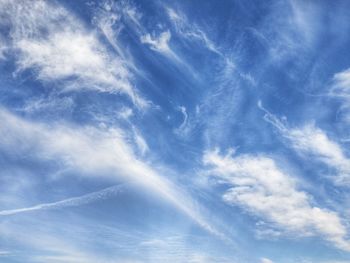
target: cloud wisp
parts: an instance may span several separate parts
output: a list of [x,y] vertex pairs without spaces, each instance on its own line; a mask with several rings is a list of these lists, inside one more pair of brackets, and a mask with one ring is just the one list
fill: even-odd
[[228,186],[228,190],[223,194],[223,198],[226,203],[237,206],[262,219],[267,221],[267,225],[280,231],[285,234],[291,234],[294,236],[312,236],[319,235],[337,247],[346,251],[350,251],[350,242],[346,238],[347,234],[347,230],[337,213],[313,205],[307,193],[298,189],[296,181],[288,174],[284,171],[280,169],[273,159],[260,155],[242,155],[235,157],[229,155],[225,156],[221,156],[217,151],[206,153],[203,158],[203,162],[211,167],[210,174],[224,184]]
[[64,83],[63,90],[75,90],[88,89],[102,92],[115,93],[119,92],[128,95],[137,106],[145,107],[148,103],[136,93],[138,93],[131,82],[132,75],[126,63],[121,56],[111,54],[99,40],[95,32],[89,29],[72,13],[63,7],[46,1],[19,1],[15,2],[4,0],[0,2],[0,13],[3,18],[0,22],[0,28],[10,28],[8,37],[11,41],[11,50],[16,56],[17,74],[26,70],[31,70],[40,81],[51,84],[58,81]]
[[199,28],[196,24],[190,23],[189,22],[186,16],[178,11],[175,11],[174,9],[167,7],[165,7],[168,17],[176,31],[182,38],[190,40],[195,40],[200,42],[209,50],[221,56],[223,56],[223,55],[219,50],[217,46],[212,42],[204,31]]
[[257,106],[265,112],[264,120],[272,124],[278,131],[297,152],[301,154],[307,154],[331,167],[336,171],[336,175],[333,177],[335,182],[339,184],[344,184],[348,185],[350,182],[350,159],[346,155],[340,144],[331,139],[325,132],[317,127],[313,124],[308,124],[300,128],[289,128],[288,125],[283,122],[277,117],[264,108],[260,101]]
[[5,124],[0,127],[0,147],[10,153],[12,148],[16,146],[15,154],[19,153],[41,161],[59,161],[65,168],[77,170],[82,176],[104,177],[112,179],[127,179],[139,184],[145,189],[159,195],[172,204],[185,214],[205,230],[219,237],[223,238],[225,236],[208,223],[200,212],[197,205],[185,191],[179,189],[176,185],[160,175],[157,171],[137,157],[134,153],[131,146],[124,140],[123,132],[114,128],[99,129],[92,127],[82,127],[84,128],[70,127],[65,124],[57,124],[50,125],[39,123],[33,123],[22,119],[2,109],[0,112],[0,117],[1,123]]
[[126,186],[124,183],[123,185],[119,185],[106,188],[102,190],[87,194],[77,197],[68,198],[60,201],[48,203],[44,203],[29,207],[15,209],[7,210],[0,210],[0,216],[6,216],[18,214],[28,212],[38,211],[39,210],[56,209],[68,207],[72,207],[84,205],[93,202],[100,200],[107,199],[111,197],[115,196],[122,192]]

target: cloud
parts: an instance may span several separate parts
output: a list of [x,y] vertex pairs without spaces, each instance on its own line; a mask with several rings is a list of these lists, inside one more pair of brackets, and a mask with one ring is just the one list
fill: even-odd
[[149,45],[151,49],[158,52],[171,57],[174,57],[175,55],[169,46],[169,42],[171,37],[171,35],[170,31],[165,31],[156,36],[154,34],[152,37],[149,33],[144,35],[140,38],[141,43]]
[[160,175],[157,171],[137,157],[134,153],[131,146],[126,141],[123,132],[115,128],[96,128],[89,126],[79,128],[60,123],[48,124],[28,122],[10,113],[3,109],[0,109],[0,121],[4,124],[0,126],[0,148],[4,151],[15,156],[22,155],[31,157],[40,161],[46,161],[57,162],[66,169],[73,169],[78,170],[81,175],[88,176],[95,176],[116,179],[132,180],[139,184],[145,189],[159,195],[176,207],[204,229],[213,234],[223,238],[225,237],[208,223],[201,214],[198,207],[188,194],[181,190],[174,184]]
[[145,77],[143,71],[135,65],[133,57],[123,43],[119,40],[122,33],[130,29],[140,35],[143,29],[141,22],[142,15],[137,8],[133,5],[131,1],[100,1],[97,3],[92,3],[96,5],[94,9],[94,13],[92,21],[95,26],[99,29],[99,33],[103,35],[110,45],[118,55],[122,58],[124,63],[134,72],[143,77]]
[[289,128],[287,124],[286,124],[268,111],[259,102],[259,106],[265,113],[264,120],[272,124],[279,132],[298,153],[304,154],[308,154],[320,161],[333,168],[338,173],[334,178],[336,183],[343,183],[350,184],[350,159],[348,158],[339,144],[331,139],[325,132],[318,128],[313,124],[308,124],[300,128]]
[[4,39],[3,40],[0,34],[0,61],[5,59],[6,58],[6,54],[8,47]]
[[102,190],[91,193],[78,197],[69,198],[64,200],[59,201],[50,203],[45,203],[37,205],[30,207],[16,209],[6,210],[0,210],[0,216],[4,216],[13,215],[21,213],[30,212],[39,210],[54,209],[66,207],[78,206],[90,203],[98,200],[105,199],[118,194],[124,189],[124,185],[117,185],[119,186],[114,186],[106,188]]
[[189,22],[186,16],[178,11],[176,11],[172,8],[166,7],[166,11],[171,22],[177,33],[183,38],[189,40],[195,40],[200,42],[209,50],[221,56],[223,56],[216,45],[212,42],[204,31],[199,28],[196,24],[192,23]]
[[139,151],[140,151],[141,155],[145,155],[149,150],[149,148],[146,142],[142,136],[141,137],[140,133],[135,130],[134,135],[135,142],[138,147]]
[[273,261],[269,260],[271,259],[265,258],[261,258],[261,263],[273,263]]
[[229,204],[236,205],[256,216],[265,219],[272,228],[276,228],[288,234],[300,236],[311,236],[320,235],[339,249],[350,251],[350,242],[346,239],[347,231],[340,218],[337,213],[313,205],[310,200],[308,194],[298,189],[296,182],[292,177],[278,167],[273,159],[264,156],[242,155],[236,157],[219,155],[218,151],[206,152],[203,159],[204,163],[211,166],[210,174],[229,187],[223,196],[224,201]]
[[[312,49],[316,43],[318,35],[322,26],[322,13],[320,9],[320,5],[316,5],[315,3],[296,0],[288,0],[286,1],[280,1],[269,7],[269,12],[264,17],[263,21],[255,28],[250,28],[251,32],[268,48],[269,54],[269,58],[273,63],[280,62],[298,55],[299,53],[312,50]],[[303,59],[299,59],[299,63],[303,63]]]
[[132,109],[127,107],[124,107],[119,111],[118,116],[122,119],[127,120],[134,115],[134,113]]
[[[63,224],[64,230],[62,231],[63,227],[58,231],[50,229],[47,224],[49,222],[35,221],[22,221],[22,224],[17,224],[12,221],[3,222],[0,228],[1,236],[8,240],[14,241],[17,246],[15,251],[10,250],[8,255],[3,255],[10,259],[15,258],[16,260],[30,262],[53,262],[57,263],[64,262],[74,263],[81,262],[87,263],[94,262],[100,262],[101,257],[97,258],[96,253],[86,249],[84,246],[83,242],[77,243],[73,241],[79,237],[70,235],[68,239],[64,234],[65,230],[70,229],[72,234],[78,229],[74,229],[71,224]],[[60,222],[54,227],[56,228],[62,222]],[[108,262],[107,260],[103,260],[103,262]],[[26,249],[23,251],[23,246]]]
[[335,74],[333,77],[333,85],[331,91],[331,95],[335,96],[339,96],[344,97],[348,99],[350,98],[350,69],[347,69],[345,70]]
[[0,14],[5,18],[0,21],[0,28],[8,27],[10,31],[8,38],[12,40],[12,50],[16,55],[17,73],[30,69],[34,72],[40,81],[52,83],[59,81],[64,82],[63,90],[71,90],[90,89],[102,92],[116,93],[120,92],[128,95],[136,105],[143,107],[147,105],[146,101],[138,95],[130,80],[132,76],[126,62],[119,56],[110,54],[93,31],[89,31],[79,19],[61,6],[43,1],[32,2],[22,1],[15,2],[3,0],[0,3],[1,10]]
[[187,112],[186,107],[182,106],[177,107],[177,109],[182,113],[183,117],[183,120],[179,127],[178,126],[175,130],[175,133],[179,135],[187,135],[191,128],[189,125],[188,117],[188,113]]

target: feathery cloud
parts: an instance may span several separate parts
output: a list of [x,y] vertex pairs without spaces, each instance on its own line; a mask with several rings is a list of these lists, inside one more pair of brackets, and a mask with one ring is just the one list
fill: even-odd
[[148,33],[144,35],[140,38],[141,43],[149,45],[151,49],[158,52],[171,57],[176,57],[175,55],[169,46],[169,42],[171,38],[171,34],[170,31],[166,31],[161,33],[157,36],[153,35],[151,35]]
[[67,168],[79,170],[82,175],[126,179],[131,179],[152,192],[161,196],[176,207],[204,229],[213,234],[223,238],[225,237],[206,221],[197,208],[191,197],[168,180],[160,175],[155,169],[138,158],[134,153],[131,146],[125,140],[123,136],[123,132],[117,129],[113,128],[100,129],[92,127],[85,127],[79,128],[55,123],[51,125],[28,122],[2,109],[0,111],[0,120],[4,125],[0,126],[0,147],[9,153],[28,155],[32,158],[42,161],[60,161]]
[[298,236],[309,236],[320,235],[337,247],[350,252],[350,242],[346,239],[347,231],[340,218],[337,213],[313,205],[310,200],[308,194],[298,189],[295,180],[289,175],[278,167],[273,159],[264,156],[242,155],[236,157],[226,156],[222,156],[216,151],[206,153],[203,158],[204,163],[212,167],[210,173],[230,188],[223,195],[223,200],[229,204],[236,205],[249,212],[268,221],[272,228],[276,228],[286,233],[291,233]]
[[272,124],[279,132],[298,153],[311,155],[314,158],[335,169],[337,174],[333,177],[336,183],[343,183],[350,184],[350,158],[348,158],[340,145],[329,137],[325,132],[311,124],[306,125],[301,128],[290,128],[278,118],[265,109],[259,101],[258,105],[265,113],[264,120]]
[[102,190],[87,194],[82,196],[70,198],[56,202],[39,204],[34,206],[23,208],[7,210],[0,210],[0,216],[4,216],[13,215],[21,213],[30,212],[39,210],[54,209],[66,207],[78,206],[90,203],[98,200],[105,199],[118,194],[124,189],[125,185],[119,185],[115,186],[109,187]]
[[40,81],[52,83],[61,80],[63,90],[71,90],[90,89],[102,92],[116,93],[120,92],[128,95],[137,106],[143,107],[147,106],[147,102],[138,95],[131,82],[131,73],[125,61],[119,56],[110,54],[93,31],[87,29],[81,21],[71,12],[59,5],[40,0],[32,2],[24,1],[15,2],[4,0],[0,2],[0,13],[3,18],[0,22],[0,28],[10,28],[8,37],[12,43],[11,49],[16,55],[17,73],[27,70],[32,70]]

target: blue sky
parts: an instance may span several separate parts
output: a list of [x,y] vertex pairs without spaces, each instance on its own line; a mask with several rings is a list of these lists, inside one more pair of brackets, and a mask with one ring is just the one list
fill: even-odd
[[69,0],[54,1],[0,0],[0,262],[106,262],[137,263],[141,262],[244,263],[350,263],[350,150],[350,59],[348,55],[350,22],[350,1],[275,0],[271,1],[245,0],[199,1],[121,0],[117,1]]

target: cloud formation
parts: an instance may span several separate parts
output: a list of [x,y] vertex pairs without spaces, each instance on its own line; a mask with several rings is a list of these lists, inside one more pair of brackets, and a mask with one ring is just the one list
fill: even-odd
[[308,124],[300,128],[289,128],[287,124],[283,123],[279,118],[272,114],[263,107],[259,101],[259,106],[265,113],[264,120],[272,124],[278,131],[297,152],[301,154],[306,154],[324,163],[335,170],[337,172],[333,177],[334,181],[339,184],[350,184],[350,160],[347,156],[342,148],[342,146],[330,138],[324,131],[312,124]]
[[160,175],[156,170],[135,156],[131,146],[125,140],[122,131],[115,128],[100,129],[93,127],[70,127],[66,124],[52,124],[52,125],[28,122],[10,113],[3,109],[0,109],[0,120],[4,125],[0,126],[0,146],[2,150],[8,150],[9,154],[14,152],[9,149],[17,148],[14,154],[28,155],[32,158],[42,161],[57,161],[62,162],[65,169],[77,169],[84,176],[103,177],[128,180],[134,181],[150,191],[159,195],[172,204],[206,230],[215,235],[224,238],[224,235],[219,232],[205,220],[196,207],[195,202],[191,200],[190,196],[168,180]]
[[210,174],[226,185],[228,189],[223,195],[223,200],[229,204],[236,205],[249,212],[267,221],[272,228],[276,228],[284,232],[299,236],[309,236],[320,235],[337,247],[350,252],[350,243],[346,238],[347,234],[347,230],[338,214],[332,211],[318,207],[312,203],[308,194],[298,189],[296,181],[288,174],[284,171],[280,169],[273,159],[262,155],[241,155],[236,157],[226,156],[222,156],[216,151],[206,153],[203,158],[204,164],[211,166]]
[[124,189],[125,185],[117,185],[119,186],[114,186],[106,188],[102,190],[87,194],[82,196],[69,198],[64,200],[59,201],[50,203],[44,203],[29,207],[7,210],[0,210],[0,216],[6,216],[13,215],[21,213],[30,212],[40,210],[55,209],[67,207],[78,206],[90,203],[95,201],[100,200],[106,199],[119,193]]
[[131,82],[131,73],[125,61],[117,55],[112,55],[100,41],[94,32],[90,30],[76,17],[65,8],[42,0],[33,2],[23,1],[15,2],[4,0],[0,2],[2,20],[0,20],[0,28],[10,27],[9,34],[12,44],[12,51],[17,55],[17,73],[30,69],[34,72],[39,80],[51,83],[58,81],[64,81],[63,90],[75,90],[88,89],[103,92],[116,93],[120,92],[128,95],[137,106],[145,107],[148,103],[136,93],[138,93]]

